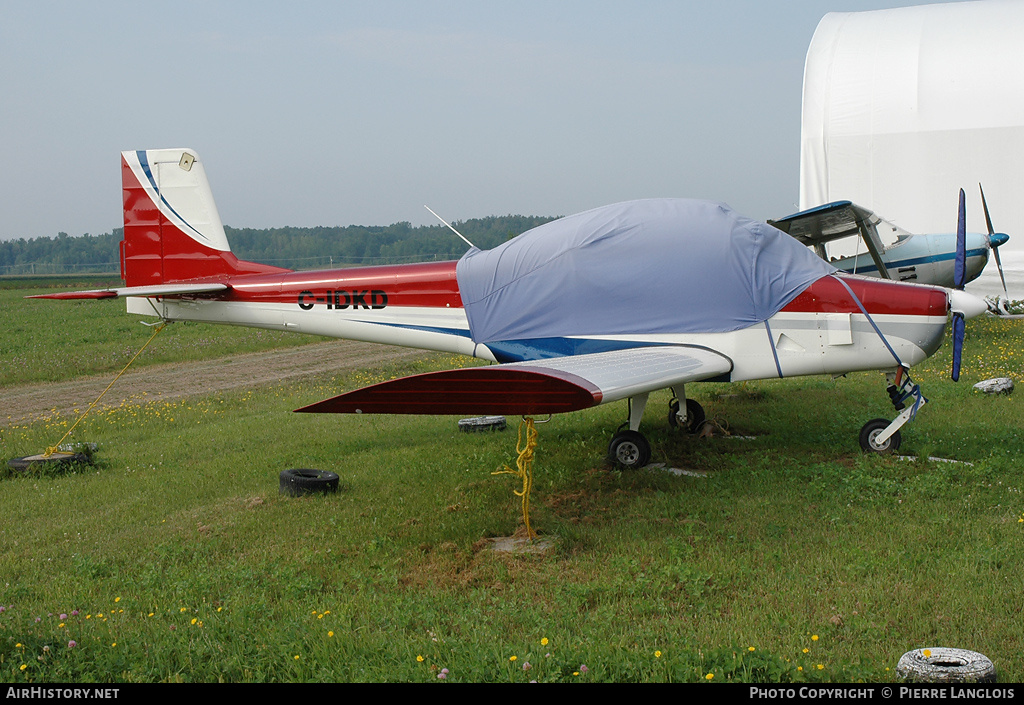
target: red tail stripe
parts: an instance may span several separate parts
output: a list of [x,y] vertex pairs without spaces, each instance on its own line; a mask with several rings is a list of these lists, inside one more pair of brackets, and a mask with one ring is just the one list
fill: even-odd
[[121,252],[123,277],[127,286],[145,286],[165,283],[215,279],[219,281],[231,276],[279,273],[291,271],[286,269],[238,260],[233,254],[213,249],[201,244],[184,233],[164,216],[136,177],[126,160],[122,156],[122,177],[124,216],[124,239]]

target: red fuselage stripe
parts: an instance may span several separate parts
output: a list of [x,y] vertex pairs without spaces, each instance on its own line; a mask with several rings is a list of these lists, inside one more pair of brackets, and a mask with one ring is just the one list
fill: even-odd
[[[948,308],[946,291],[942,288],[908,284],[860,277],[839,275],[853,291],[869,313],[881,315],[946,316]],[[826,276],[816,281],[781,310],[785,312],[828,313],[861,313],[860,308],[843,285],[832,276]]]

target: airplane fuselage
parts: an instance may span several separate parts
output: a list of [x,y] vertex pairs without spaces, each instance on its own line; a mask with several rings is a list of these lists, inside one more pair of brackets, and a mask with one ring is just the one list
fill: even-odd
[[[528,340],[473,342],[459,292],[455,261],[320,271],[259,274],[231,277],[227,291],[190,298],[128,298],[128,312],[178,320],[190,320],[304,333],[463,354],[494,362],[514,362],[642,347],[671,345],[712,349],[732,360],[732,370],[718,380],[730,381],[891,368],[897,366],[893,351],[907,366],[921,362],[941,345],[948,312],[947,292],[939,288],[922,286],[911,287],[859,277],[823,276],[767,321],[732,332],[629,335],[592,334]],[[870,322],[842,282],[851,289],[872,318]],[[885,335],[893,352],[887,348],[878,331]]]
[[[906,235],[879,254],[892,281],[920,282],[950,288],[954,286],[954,264],[957,236],[953,233]],[[972,281],[980,275],[988,261],[990,248],[989,236],[981,233],[966,233],[966,282]],[[868,253],[861,255],[830,259],[830,263],[842,271],[848,273],[879,277],[878,268]]]

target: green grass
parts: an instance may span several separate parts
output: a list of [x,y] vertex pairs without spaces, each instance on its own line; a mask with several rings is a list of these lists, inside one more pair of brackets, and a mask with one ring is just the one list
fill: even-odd
[[[626,412],[621,403],[557,417],[540,428],[530,522],[556,546],[543,556],[497,554],[483,549],[487,537],[512,535],[521,523],[516,479],[492,473],[515,459],[515,433],[461,434],[453,417],[322,416],[291,413],[291,409],[378,379],[453,365],[450,355],[355,374],[158,404],[128,405],[85,420],[76,438],[99,443],[98,465],[62,475],[1,473],[0,562],[0,678],[9,681],[438,681],[443,668],[448,681],[707,681],[891,681],[900,654],[917,647],[947,646],[977,650],[993,659],[1004,683],[1024,679],[1024,645],[1019,627],[1024,530],[1019,467],[1024,421],[1016,396],[987,397],[970,390],[970,383],[995,374],[1017,374],[1024,351],[1019,323],[978,319],[968,323],[968,357],[960,384],[947,381],[948,349],[914,372],[931,402],[904,431],[904,452],[965,460],[973,464],[913,462],[860,455],[855,436],[865,419],[892,414],[880,374],[690,387],[711,416],[756,439],[683,437],[666,429],[667,394],[653,394],[643,428],[653,444],[654,460],[707,473],[695,478],[654,471],[610,472],[602,463],[608,439]],[[4,458],[37,452],[61,435],[72,419],[55,416],[0,431]],[[342,490],[329,497],[286,498],[278,495],[278,472],[293,466],[338,471]]]
[[[59,381],[85,375],[118,372],[153,333],[151,329],[140,322],[155,322],[156,318],[125,314],[125,301],[116,299],[64,301],[25,299],[28,295],[120,285],[119,281],[101,277],[6,278],[0,281],[0,310],[4,311],[3,334],[0,338],[0,387],[37,382]],[[159,344],[145,350],[135,363],[135,367],[185,360],[199,360],[323,341],[321,337],[255,329],[187,322],[180,322],[161,334]]]

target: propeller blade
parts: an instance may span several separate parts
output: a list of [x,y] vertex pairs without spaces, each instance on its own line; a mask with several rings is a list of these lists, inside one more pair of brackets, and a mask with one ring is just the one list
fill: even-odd
[[957,232],[956,241],[956,250],[954,264],[954,288],[962,290],[965,284],[966,264],[966,237],[965,194],[962,188],[960,190],[959,199]]
[[1008,300],[1008,293],[1001,261],[998,250],[999,245],[1006,241],[1006,236],[1004,235],[994,239],[992,236],[996,235],[991,220],[987,203],[981,183],[979,181],[979,188],[987,225],[988,231],[990,238],[990,246],[995,258],[1001,281],[1004,291],[1004,295]]
[[951,377],[953,381],[958,381],[960,376],[961,359],[965,330],[965,325],[964,316],[959,313],[954,313],[952,318],[953,354]]
[[1005,298],[1008,299],[1008,292],[999,253],[998,246],[993,246],[992,251],[995,257],[996,262],[1001,281],[1004,291]]
[[981,193],[981,197],[986,220],[989,235],[993,235],[994,231],[983,189],[981,184],[979,181],[979,189]]

